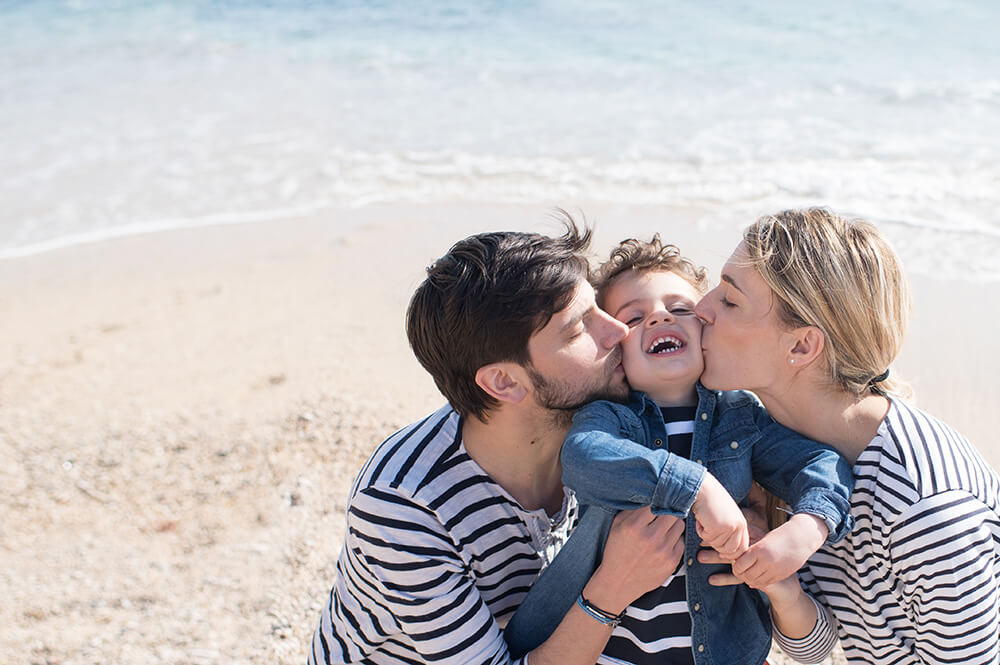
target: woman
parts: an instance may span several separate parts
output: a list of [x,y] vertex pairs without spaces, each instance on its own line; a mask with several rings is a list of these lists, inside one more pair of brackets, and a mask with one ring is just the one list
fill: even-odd
[[[755,573],[752,550],[735,562],[728,584],[741,580],[764,590],[771,597],[777,638],[786,652],[805,662],[818,662],[832,649],[836,626],[849,663],[998,663],[1000,653],[1000,480],[965,438],[941,422],[899,400],[903,388],[887,371],[901,347],[909,312],[908,288],[897,257],[872,224],[844,219],[818,208],[763,217],[745,231],[743,241],[723,268],[721,283],[704,297],[695,310],[705,323],[702,339],[706,368],[701,380],[710,389],[747,389],[756,393],[776,421],[807,436],[833,445],[853,466],[856,484],[851,500],[856,527],[842,542],[822,548],[799,574],[804,588],[832,613],[835,623],[794,584],[774,583]],[[703,561],[713,561],[713,553],[704,553]]]

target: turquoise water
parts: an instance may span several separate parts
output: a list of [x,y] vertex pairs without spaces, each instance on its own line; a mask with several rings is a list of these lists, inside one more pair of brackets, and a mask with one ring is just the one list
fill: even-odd
[[729,225],[788,206],[820,204],[878,220],[913,257],[945,254],[953,272],[1000,278],[1000,42],[992,33],[1000,21],[1000,2],[848,2],[819,7],[799,2],[297,2],[0,2],[0,257],[20,255],[88,239],[197,224],[246,222],[369,202],[501,201],[569,204],[588,200],[696,206]]

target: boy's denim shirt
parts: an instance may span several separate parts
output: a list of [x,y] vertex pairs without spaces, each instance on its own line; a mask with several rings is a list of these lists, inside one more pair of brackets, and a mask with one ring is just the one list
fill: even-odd
[[707,582],[711,574],[728,571],[729,565],[697,563],[696,555],[700,545],[691,508],[707,468],[740,503],[746,498],[754,480],[788,503],[794,512],[806,512],[823,518],[829,528],[828,542],[840,541],[853,527],[849,498],[854,485],[851,467],[833,448],[810,440],[774,422],[754,395],[741,391],[713,392],[697,384],[698,398],[690,460],[668,452],[666,431],[660,408],[642,393],[632,392],[627,405],[604,401],[591,403],[577,411],[562,450],[563,482],[575,491],[581,506],[580,522],[556,558],[540,576],[504,630],[512,655],[517,658],[545,641],[559,624],[598,565],[616,511],[651,505],[653,513],[686,517],[685,554],[688,605],[692,620],[692,648],[696,665],[759,665],[765,661],[771,642],[771,624],[765,596],[744,585],[713,587]]

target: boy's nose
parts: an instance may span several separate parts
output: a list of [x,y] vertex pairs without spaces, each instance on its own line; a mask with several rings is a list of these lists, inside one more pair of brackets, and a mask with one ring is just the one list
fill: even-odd
[[650,328],[665,322],[672,322],[676,318],[667,310],[659,310],[651,313],[646,320],[646,327]]

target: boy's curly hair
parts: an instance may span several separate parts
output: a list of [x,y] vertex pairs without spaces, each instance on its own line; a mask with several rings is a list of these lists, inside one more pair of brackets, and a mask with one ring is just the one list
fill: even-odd
[[603,307],[607,288],[618,277],[627,271],[641,274],[649,272],[675,272],[687,280],[703,295],[709,290],[710,286],[706,269],[683,256],[675,245],[662,243],[658,232],[648,242],[632,238],[621,241],[611,252],[609,258],[600,265],[592,280],[599,306]]

